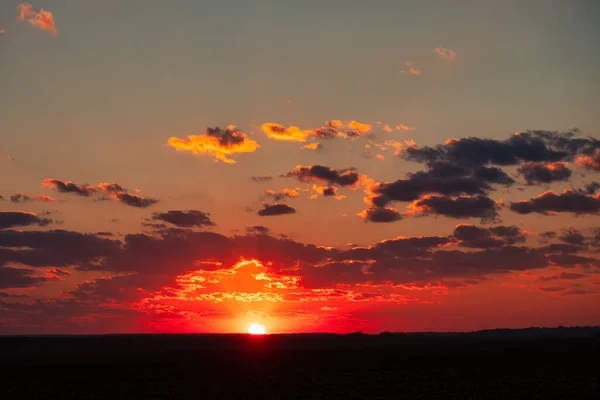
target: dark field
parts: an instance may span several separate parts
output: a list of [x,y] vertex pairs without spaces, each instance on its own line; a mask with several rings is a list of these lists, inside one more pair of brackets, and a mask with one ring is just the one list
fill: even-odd
[[504,337],[369,335],[283,335],[261,336],[231,335],[144,335],[136,336],[0,337],[1,399],[117,399],[212,399],[225,398],[248,399],[425,399],[600,399],[600,338],[510,338]]

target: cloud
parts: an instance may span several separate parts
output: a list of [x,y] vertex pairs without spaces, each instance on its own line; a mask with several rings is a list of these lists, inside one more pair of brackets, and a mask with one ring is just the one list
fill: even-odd
[[0,229],[6,229],[19,226],[29,226],[33,225],[46,226],[53,222],[53,220],[46,218],[42,218],[38,217],[35,213],[17,211],[15,212],[0,212]]
[[247,227],[246,229],[246,233],[250,235],[267,235],[271,234],[269,228],[260,225],[256,225],[256,226]]
[[70,181],[64,181],[57,179],[45,179],[43,182],[43,186],[52,188],[57,191],[61,193],[73,193],[81,196],[88,197],[96,193],[97,189],[90,185],[85,184],[79,185],[74,183]]
[[38,10],[33,8],[31,4],[23,2],[17,6],[21,12],[16,20],[21,21],[27,20],[31,25],[36,27],[41,30],[45,30],[49,31],[52,35],[56,36],[57,32],[53,16],[51,12],[45,11],[42,7]]
[[548,282],[546,281],[559,280],[573,280],[585,278],[585,275],[577,273],[562,273],[558,274],[544,277],[539,277],[538,280],[541,281]]
[[295,126],[291,126],[287,128],[279,124],[275,123],[264,123],[261,127],[263,131],[269,138],[278,140],[293,141],[303,142],[306,141],[307,137],[314,135],[311,130],[301,130]]
[[364,210],[360,213],[358,215],[366,221],[369,221],[379,223],[393,222],[402,219],[401,213],[396,210],[392,208],[378,207],[372,207]]
[[544,183],[550,183],[556,181],[568,181],[572,174],[572,171],[568,168],[568,164],[565,162],[553,162],[549,163],[533,162],[523,162],[518,168],[518,172],[522,174],[528,185]]
[[19,193],[10,196],[10,201],[13,203],[24,203],[33,201],[37,201],[47,203],[54,202],[56,201],[52,197],[41,195],[34,196],[30,196],[24,193]]
[[581,166],[587,169],[600,172],[600,149],[596,149],[593,155],[584,156],[576,158],[576,163]]
[[271,176],[253,176],[249,179],[255,182],[265,182],[270,181],[274,178]]
[[449,60],[455,60],[456,58],[456,52],[450,49],[442,47],[437,47],[432,50],[442,58]]
[[168,141],[169,145],[179,151],[190,151],[194,154],[207,154],[213,157],[217,161],[233,164],[237,162],[233,159],[227,156],[231,154],[253,152],[260,147],[257,142],[250,139],[234,125],[230,125],[224,130],[218,127],[212,128],[208,127],[203,134],[197,135],[190,135],[185,138],[171,137]]
[[313,193],[310,197],[310,199],[316,199],[320,196],[327,197],[334,197],[338,200],[342,200],[347,197],[343,195],[339,195],[337,191],[337,187],[333,186],[319,186],[313,183],[312,188]]
[[120,242],[96,235],[63,230],[35,231],[1,230],[0,235],[0,265],[10,262],[23,264],[35,267],[53,266],[57,267],[77,264],[82,265],[107,256],[117,251],[120,246]]
[[114,183],[101,183],[97,185],[100,191],[110,198],[114,199],[126,205],[133,207],[142,208],[146,208],[155,204],[160,200],[152,198],[144,198],[136,194],[128,193],[127,189],[118,184],[113,182]]
[[405,131],[415,131],[416,129],[416,127],[411,127],[406,125],[400,124],[395,126],[396,130]]
[[126,205],[139,208],[146,208],[155,204],[160,200],[152,198],[144,198],[138,195],[129,193],[127,189],[116,183],[101,183],[96,186],[92,186],[87,184],[75,184],[70,181],[66,182],[58,179],[47,179],[43,181],[43,186],[52,188],[57,191],[63,193],[71,193],[86,197],[90,197],[97,194],[103,194],[109,198],[116,200]]
[[600,191],[600,183],[595,181],[590,183],[585,186],[585,192],[588,194],[595,194]]
[[483,195],[471,196],[463,196],[455,198],[444,196],[427,195],[415,201],[409,205],[407,215],[440,215],[452,218],[480,218],[485,222],[493,221],[498,219],[498,215],[499,205],[491,199]]
[[272,199],[277,202],[279,201],[286,200],[291,198],[298,197],[300,193],[299,192],[300,188],[290,189],[284,188],[281,192],[277,192],[273,190],[265,190],[265,196]]
[[561,292],[567,289],[563,287],[540,287],[538,288],[540,291],[549,292]]
[[317,181],[324,182],[329,182],[331,185],[336,184],[340,186],[351,186],[356,184],[359,180],[359,175],[356,173],[354,168],[338,169],[333,169],[329,167],[319,165],[307,166],[297,165],[294,170],[283,175],[283,177],[294,177],[303,182]]
[[491,184],[511,185],[514,181],[500,169],[480,166],[472,170],[459,165],[442,163],[431,164],[428,170],[409,174],[407,179],[400,179],[393,182],[375,183],[369,186],[368,191],[372,196],[367,199],[368,204],[379,206],[384,206],[393,201],[414,201],[427,194],[438,194],[447,196],[462,195],[483,195],[492,190]]
[[35,286],[40,283],[50,280],[50,277],[35,275],[36,271],[29,269],[14,268],[2,265],[0,265],[0,289],[25,288]]
[[305,150],[322,151],[323,149],[323,145],[320,143],[316,143],[316,142],[314,143],[307,144],[301,147],[303,148],[301,149]]
[[407,61],[407,62],[404,63],[407,68],[408,66],[408,69],[404,69],[400,71],[401,74],[420,75],[421,73],[421,71],[411,66],[412,64],[412,63]]
[[165,212],[156,212],[152,214],[152,220],[159,221],[163,221],[177,226],[186,228],[189,227],[212,226],[217,225],[210,219],[210,214],[197,210],[172,210]]
[[[336,137],[340,137],[346,139],[364,136],[372,131],[372,125],[352,120],[346,123],[339,120],[332,120],[324,122],[326,124],[319,128],[303,130],[295,126],[286,127],[280,124],[268,122],[263,124],[261,128],[266,135],[271,139],[287,141],[305,142],[308,138],[325,139],[332,139]],[[320,149],[320,145],[312,143],[302,147],[303,149],[316,150]]]
[[405,149],[401,155],[404,159],[429,164],[440,162],[452,163],[471,168],[488,164],[504,166],[516,165],[522,162],[547,162],[570,161],[579,153],[591,154],[596,148],[600,148],[600,140],[593,138],[575,138],[576,130],[569,132],[542,131],[538,130],[517,133],[505,140],[500,140],[472,137],[457,139],[449,139],[445,144],[432,147],[427,146],[423,147],[411,146]]
[[275,204],[271,205],[267,204],[264,204],[262,209],[258,211],[258,216],[275,216],[279,215],[292,214],[296,213],[296,209],[285,204]]
[[594,196],[585,194],[580,191],[566,190],[562,193],[558,194],[551,190],[541,194],[537,198],[510,203],[510,209],[515,212],[521,214],[539,213],[545,215],[558,212],[570,212],[576,214],[597,214],[600,210],[600,193]]
[[485,249],[501,247],[507,245],[512,245],[525,242],[526,238],[525,234],[516,225],[508,226],[484,227],[479,227],[467,224],[460,224],[456,226],[453,234],[454,238],[458,240],[458,244],[460,247]]

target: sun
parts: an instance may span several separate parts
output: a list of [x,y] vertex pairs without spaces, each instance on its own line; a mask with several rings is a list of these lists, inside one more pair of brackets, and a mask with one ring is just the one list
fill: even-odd
[[249,334],[258,335],[264,335],[266,332],[266,330],[264,326],[259,324],[254,323],[249,326],[248,331]]

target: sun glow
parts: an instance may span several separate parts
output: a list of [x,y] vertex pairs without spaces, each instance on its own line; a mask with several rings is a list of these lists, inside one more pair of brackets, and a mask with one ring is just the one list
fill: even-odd
[[267,332],[264,326],[259,324],[254,323],[256,324],[251,324],[248,329],[248,333],[250,334],[257,335],[263,335]]

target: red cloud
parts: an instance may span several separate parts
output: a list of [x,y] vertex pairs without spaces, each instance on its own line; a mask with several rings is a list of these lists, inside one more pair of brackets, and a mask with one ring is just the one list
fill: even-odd
[[20,14],[17,20],[19,21],[23,21],[26,19],[32,25],[40,29],[49,31],[52,35],[56,36],[57,32],[53,16],[51,12],[45,11],[42,7],[38,10],[33,8],[31,4],[24,2],[17,6],[20,10]]
[[455,60],[456,58],[456,52],[450,49],[442,47],[437,47],[432,50],[435,52],[442,58],[449,60]]

